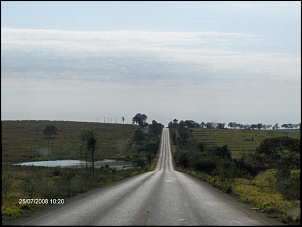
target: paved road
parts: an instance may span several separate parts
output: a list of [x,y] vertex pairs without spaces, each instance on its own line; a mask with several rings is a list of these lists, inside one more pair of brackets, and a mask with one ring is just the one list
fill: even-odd
[[141,174],[106,187],[96,189],[73,198],[67,199],[64,205],[54,205],[42,211],[36,213],[29,218],[25,218],[14,224],[27,225],[170,225],[237,225],[274,225],[279,223],[267,218],[263,215],[249,209],[246,205],[236,201],[234,198],[205,183],[195,179],[183,173],[178,172],[173,169],[168,129],[163,129],[161,146],[159,158],[157,165],[154,171]]

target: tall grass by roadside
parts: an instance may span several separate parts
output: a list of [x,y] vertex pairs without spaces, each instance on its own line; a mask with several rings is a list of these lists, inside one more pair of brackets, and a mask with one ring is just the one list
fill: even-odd
[[144,172],[146,170],[139,169],[112,171],[108,168],[104,168],[96,169],[95,174],[86,174],[85,169],[63,168],[55,168],[28,166],[15,166],[6,164],[2,166],[2,204],[1,209],[2,215],[2,219],[14,219],[29,215],[32,212],[47,205],[27,204],[20,204],[18,199],[49,199],[64,199],[90,190],[91,189],[101,187],[134,175]]
[[290,201],[284,198],[282,194],[273,189],[275,188],[269,183],[274,177],[273,175],[275,174],[273,170],[268,170],[260,175],[256,177],[252,180],[241,178],[236,178],[233,180],[226,179],[218,176],[213,176],[197,171],[186,169],[181,168],[177,168],[178,171],[184,172],[200,180],[207,182],[213,186],[218,188],[227,193],[231,192],[235,194],[241,202],[248,203],[251,207],[260,211],[260,212],[267,213],[269,217],[273,217],[276,218],[282,222],[287,223],[298,224],[300,221],[301,208],[301,204],[300,200],[292,200]]

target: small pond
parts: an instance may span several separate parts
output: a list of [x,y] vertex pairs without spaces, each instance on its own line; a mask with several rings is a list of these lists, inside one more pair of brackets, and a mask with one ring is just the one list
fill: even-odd
[[[86,166],[86,161],[78,160],[53,160],[51,161],[42,161],[26,162],[15,164],[13,165],[30,166],[35,166],[54,167],[60,167],[85,168]],[[99,161],[95,161],[94,164],[95,168],[99,168],[102,166],[108,165],[111,168],[116,168],[117,170],[133,168],[133,164],[132,162],[122,161],[114,159],[106,159]],[[88,161],[88,167],[92,165],[92,163]]]

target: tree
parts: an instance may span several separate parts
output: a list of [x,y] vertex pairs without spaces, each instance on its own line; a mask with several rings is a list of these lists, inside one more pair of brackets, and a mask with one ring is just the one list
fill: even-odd
[[228,127],[234,128],[236,126],[236,122],[229,122]]
[[222,147],[217,147],[215,151],[213,153],[216,155],[226,159],[231,160],[231,153],[227,145],[223,145]]
[[273,126],[273,130],[277,130],[278,128],[278,123],[277,123]]
[[258,128],[257,125],[258,124],[251,124],[250,128],[254,130],[256,128]]
[[177,136],[177,135],[176,131],[173,131],[172,134],[172,140],[174,145],[176,145],[177,141],[176,142]]
[[200,125],[192,120],[185,120],[185,126],[187,126],[189,128],[199,128],[200,126]]
[[180,129],[184,129],[185,127],[186,126],[184,121],[182,120],[181,120],[178,125],[178,131]]
[[189,151],[187,150],[181,150],[177,152],[176,155],[175,160],[176,158],[176,163],[180,165],[180,166],[184,168],[188,168],[189,166],[189,159],[188,154],[189,156]]
[[53,151],[53,140],[55,135],[57,135],[57,131],[58,131],[56,127],[57,126],[52,125],[48,125],[43,131],[43,134],[47,136],[48,142],[48,150],[49,148],[49,140],[51,137],[52,141],[52,153]]
[[92,170],[94,174],[94,155],[96,143],[95,135],[94,134],[94,130],[92,129],[83,129],[79,137],[82,141],[81,151],[85,141],[86,143],[86,148],[87,146],[86,153],[86,172],[87,174],[88,152],[89,151],[91,152],[92,166]]
[[224,129],[225,125],[225,123],[218,123],[217,128],[218,129]]
[[212,122],[207,122],[206,125],[206,127],[210,129],[211,128],[215,128],[214,125],[214,123]]
[[142,127],[146,126],[147,125],[148,125],[146,121],[148,118],[145,114],[138,113],[132,118],[133,124],[135,123]]
[[189,132],[187,128],[181,128],[178,130],[179,138],[180,145],[184,145],[188,144],[189,134]]
[[151,142],[151,143],[146,144],[144,149],[145,151],[145,155],[147,159],[149,164],[151,164],[152,159],[154,159],[159,148],[159,143],[155,142]]
[[92,130],[90,131],[89,132],[89,136],[87,140],[87,149],[91,151],[92,165],[92,169],[94,175],[94,154],[96,142],[96,140],[93,134],[93,130]]
[[153,134],[157,135],[161,134],[162,130],[164,127],[161,123],[158,123],[154,120],[153,119],[151,126],[150,124],[148,125],[149,129],[149,133],[153,133]]
[[259,155],[263,155],[262,161],[265,161],[268,168],[273,169],[277,169],[276,176],[275,186],[278,191],[282,193],[285,198],[289,200],[300,200],[300,141],[301,140],[284,136],[282,137],[268,138],[264,140],[256,150]]
[[143,131],[139,128],[135,130],[133,137],[133,139],[136,143],[141,144],[141,143],[144,139],[144,135]]
[[257,153],[264,156],[269,168],[285,169],[287,170],[300,168],[300,140],[298,139],[288,137],[285,136],[281,137],[268,138],[264,139],[258,148],[256,149]]

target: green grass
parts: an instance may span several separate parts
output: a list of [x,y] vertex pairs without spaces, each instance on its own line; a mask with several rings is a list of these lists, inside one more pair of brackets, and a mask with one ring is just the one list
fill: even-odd
[[[207,174],[203,172],[196,171],[195,169],[191,168],[184,169],[176,166],[177,170],[185,172],[218,188],[226,192],[232,192],[237,194],[242,202],[249,203],[251,207],[257,208],[262,212],[266,213],[272,217],[278,218],[281,222],[288,223],[295,225],[300,224],[301,205],[300,200],[287,200],[276,188],[276,170],[269,169],[259,174],[251,179],[238,178],[232,179],[223,178],[219,175],[213,176]],[[287,136],[293,138],[300,139],[300,130],[256,130],[208,129],[190,128],[192,138],[190,138],[192,142],[192,151],[198,143],[203,143],[206,151],[216,147],[220,147],[227,145],[229,148],[233,159],[240,159],[245,154],[247,156],[254,153],[264,139],[283,136]],[[300,179],[300,169],[291,171],[291,176]],[[175,156],[176,150],[174,144],[172,147],[172,155]]]
[[1,206],[2,220],[10,220],[30,215],[34,211],[50,204],[50,201],[47,205],[33,204],[20,204],[20,199],[47,199],[64,199],[87,191],[91,189],[104,186],[123,179],[143,172],[143,170],[125,170],[113,172],[107,171],[100,169],[96,169],[94,174],[90,173],[86,174],[85,169],[59,168],[55,168],[28,166],[16,166],[8,164],[4,164],[2,167],[2,202]]
[[[93,128],[97,139],[95,154],[95,160],[99,160],[105,158],[118,158],[122,159],[131,156],[131,141],[134,130],[139,126],[127,124],[110,124],[87,122],[57,121],[2,121],[2,163],[12,163],[43,160],[66,159],[84,159],[86,148],[84,144],[83,150],[80,152],[82,142],[78,137],[82,130],[86,128]],[[57,127],[58,133],[53,141],[53,153],[52,150],[52,140],[49,141],[49,150],[48,147],[48,141],[42,131],[49,125],[53,125]]]
[[281,222],[291,222],[295,223],[300,222],[301,204],[300,200],[286,200],[272,185],[276,175],[277,171],[273,169],[269,169],[261,173],[257,176],[251,180],[240,178],[236,178],[232,183],[232,191],[239,194],[240,201],[248,203],[253,207],[259,208],[261,212],[267,213],[273,216],[278,218]]
[[288,136],[294,138],[300,139],[300,130],[247,130],[225,129],[224,130],[218,129],[208,129],[192,128],[192,132],[194,139],[197,143],[202,142],[206,148],[210,148],[216,146],[220,146],[227,145],[231,152],[232,158],[235,159],[241,158],[242,154],[251,153],[249,152],[254,152],[264,139],[269,138],[281,136]]
[[[30,214],[46,205],[26,204],[19,204],[19,199],[38,199],[67,198],[89,190],[95,188],[104,186],[120,180],[146,171],[145,169],[135,168],[135,169],[116,171],[109,171],[102,169],[96,169],[93,175],[89,170],[87,174],[85,169],[59,168],[27,166],[18,166],[12,165],[13,163],[42,160],[69,159],[85,159],[86,146],[80,153],[82,142],[79,136],[83,129],[90,128],[94,130],[96,139],[95,160],[100,160],[106,158],[131,159],[135,149],[132,139],[134,131],[140,126],[125,124],[109,124],[86,122],[56,121],[2,121],[2,204],[1,208],[2,214],[2,220],[19,218]],[[57,127],[58,133],[53,141],[53,152],[51,152],[52,146],[51,140],[48,148],[48,139],[44,136],[43,131],[49,125],[53,125]]]

